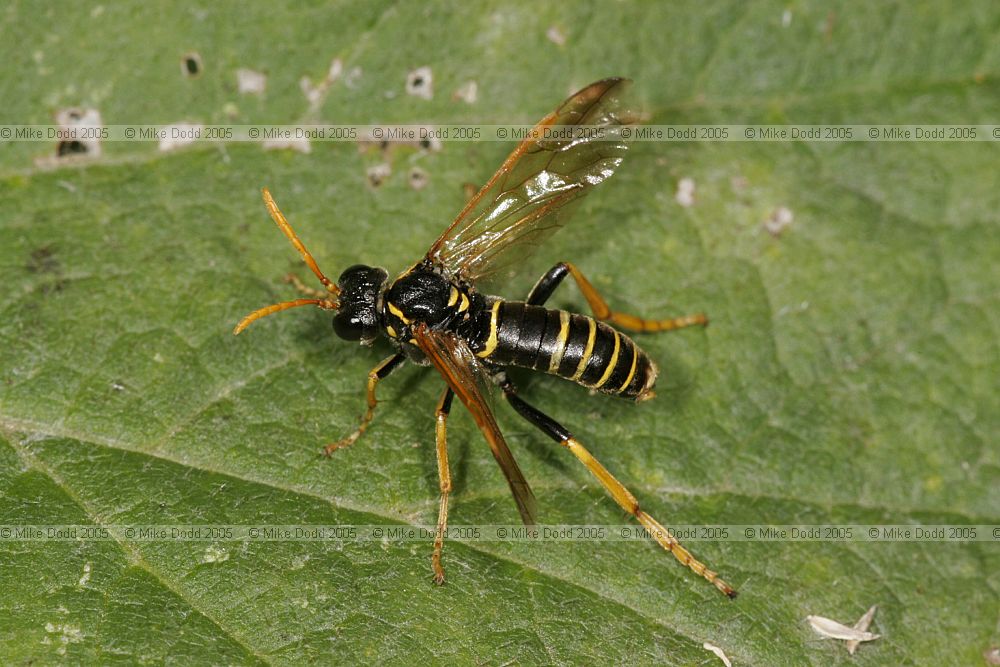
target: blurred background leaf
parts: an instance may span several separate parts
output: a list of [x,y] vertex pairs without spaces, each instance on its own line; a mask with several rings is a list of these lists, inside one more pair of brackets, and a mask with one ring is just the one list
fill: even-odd
[[[333,338],[327,316],[305,310],[266,320],[236,340],[229,333],[241,314],[292,294],[280,277],[303,267],[262,209],[258,189],[266,184],[328,274],[360,261],[400,271],[420,255],[464,202],[463,184],[484,182],[512,147],[506,144],[445,142],[441,150],[361,150],[353,143],[313,143],[308,154],[229,143],[161,153],[153,143],[105,143],[101,157],[56,162],[54,144],[0,142],[0,515],[5,523],[432,523],[438,506],[432,412],[441,382],[428,371],[409,367],[382,387],[379,419],[363,440],[325,462],[318,447],[352,429],[362,409],[364,375],[390,348],[362,349]],[[595,396],[556,378],[516,375],[528,398],[570,426],[664,523],[998,523],[998,228],[997,147],[989,143],[789,143],[638,143],[615,179],[590,196],[575,222],[498,289],[515,299],[553,262],[572,258],[623,311],[665,316],[704,311],[713,319],[709,329],[637,338],[663,370],[657,401],[639,406]],[[696,553],[742,591],[731,603],[649,543],[446,544],[447,586],[430,585],[430,543],[0,542],[0,653],[5,664],[97,661],[211,663],[369,662],[721,664],[701,643],[721,645],[736,664],[977,664],[997,638],[998,550],[989,543],[694,543]],[[531,124],[579,86],[613,74],[632,77],[653,123],[992,123],[1000,100],[1000,11],[989,1],[954,8],[930,2],[573,3],[323,3],[304,7],[282,3],[9,3],[1,10],[0,122],[49,124],[62,108],[97,109],[105,123],[471,122]],[[628,520],[575,460],[500,406],[499,421],[536,492],[545,523],[626,524]],[[517,522],[505,483],[469,418],[456,412],[450,431],[454,524]],[[876,602],[881,606],[872,629],[883,636],[849,659],[841,642],[818,639],[803,620],[815,613],[850,623]],[[405,93],[406,74],[425,65],[434,73],[431,100]],[[267,74],[264,94],[240,94],[235,73],[244,67]],[[341,74],[311,105],[302,90],[323,80],[335,58]],[[695,184],[693,206],[679,206],[674,194],[685,177]],[[559,307],[584,308],[573,287],[554,298]],[[375,188],[365,171],[385,162],[392,172]],[[791,224],[774,236],[765,223],[791,214]],[[199,55],[200,74],[187,77],[181,60]],[[415,166],[428,175],[426,188],[411,187]],[[474,103],[454,94],[474,80]]]

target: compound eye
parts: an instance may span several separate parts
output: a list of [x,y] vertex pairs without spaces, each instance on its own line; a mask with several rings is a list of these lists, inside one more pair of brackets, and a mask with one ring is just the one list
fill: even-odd
[[332,324],[335,332],[337,336],[343,339],[351,341],[360,341],[363,335],[365,327],[363,322],[352,314],[345,311],[340,311],[334,316]]

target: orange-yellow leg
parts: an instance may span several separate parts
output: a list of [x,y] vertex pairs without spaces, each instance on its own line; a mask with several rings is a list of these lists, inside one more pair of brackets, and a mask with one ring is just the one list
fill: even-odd
[[373,419],[377,402],[375,392],[378,382],[386,377],[394,370],[399,367],[406,358],[403,353],[398,353],[385,359],[369,372],[367,384],[367,409],[357,429],[345,438],[325,446],[323,452],[325,456],[329,456],[335,451],[351,445],[363,434]]
[[292,285],[302,294],[315,298],[324,298],[328,296],[328,292],[307,286],[303,282],[298,276],[292,273],[290,273],[285,276],[284,281]]
[[313,298],[288,301],[258,309],[243,318],[234,329],[233,334],[237,335],[253,322],[263,317],[289,309],[310,305],[315,305],[326,310],[335,310],[339,308],[339,304],[334,297],[339,296],[339,288],[323,274],[312,256],[298,237],[277,206],[267,189],[263,187],[262,194],[265,205],[275,223],[301,255],[302,259],[325,287],[325,291],[308,288],[295,276],[285,277],[288,281],[293,283],[299,290]]
[[596,319],[607,321],[632,331],[651,332],[667,331],[695,325],[708,325],[708,320],[704,313],[661,320],[646,319],[612,310],[604,299],[576,266],[568,262],[561,262],[548,271],[530,291],[527,302],[534,305],[542,305],[567,275],[572,276],[588,303]]
[[267,188],[262,188],[262,196],[267,210],[275,223],[300,254],[303,260],[324,286],[329,293],[339,295],[340,291],[336,284],[325,276],[318,266],[315,260],[294,231],[276,204]]
[[439,511],[432,557],[432,565],[434,573],[434,582],[439,585],[444,584],[444,572],[441,562],[441,555],[443,547],[444,535],[447,528],[447,521],[449,497],[451,490],[451,480],[447,452],[446,423],[450,410],[453,397],[453,393],[450,388],[446,388],[438,403],[436,411],[436,450],[440,489]]
[[638,501],[632,493],[603,466],[570,432],[557,422],[527,403],[517,395],[514,386],[509,380],[501,385],[506,399],[519,414],[554,440],[570,450],[598,480],[617,503],[626,511],[633,515],[650,533],[660,546],[674,555],[677,560],[691,570],[711,583],[721,592],[731,598],[735,598],[737,594],[735,590],[699,561],[685,548],[656,520],[640,508]]

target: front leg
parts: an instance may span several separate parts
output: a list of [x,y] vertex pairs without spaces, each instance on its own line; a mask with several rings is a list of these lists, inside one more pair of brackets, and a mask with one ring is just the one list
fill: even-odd
[[397,353],[381,362],[369,372],[367,384],[367,409],[357,429],[348,436],[338,441],[325,446],[323,452],[325,456],[329,456],[335,451],[351,445],[364,433],[374,416],[374,411],[377,404],[375,391],[377,384],[405,361],[406,357],[403,353]]
[[660,320],[646,319],[631,315],[612,311],[604,299],[576,266],[568,262],[560,262],[543,275],[529,293],[527,303],[534,305],[543,305],[567,275],[572,276],[586,299],[596,319],[607,321],[633,331],[652,332],[672,330],[694,325],[708,325],[708,320],[704,314],[700,314]]

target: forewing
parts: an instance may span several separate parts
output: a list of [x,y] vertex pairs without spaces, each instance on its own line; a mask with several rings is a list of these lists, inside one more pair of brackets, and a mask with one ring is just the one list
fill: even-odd
[[[610,78],[591,84],[566,100],[561,106],[538,123],[529,137],[521,142],[487,183],[467,204],[428,252],[427,258],[442,264],[459,277],[472,281],[487,275],[530,252],[566,221],[571,204],[612,175],[623,159],[628,144],[622,139],[622,128],[637,121],[639,116],[629,105],[625,93],[631,83],[628,79]],[[580,126],[600,127],[600,132],[584,132]]]
[[506,443],[485,398],[482,383],[474,369],[478,368],[478,362],[464,341],[451,333],[435,331],[423,324],[413,326],[413,336],[418,346],[432,363],[468,410],[487,441],[495,458],[507,480],[523,522],[527,525],[535,524],[535,498]]

